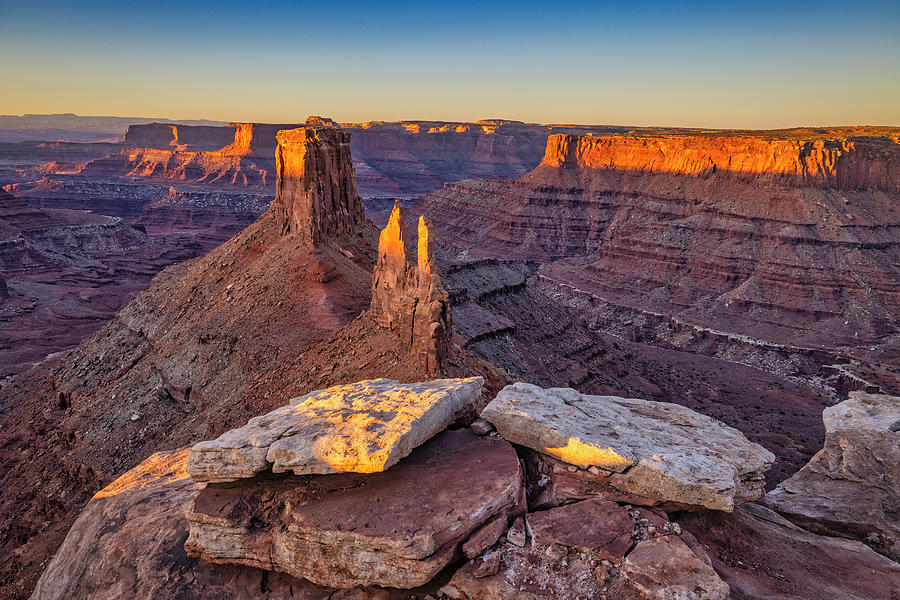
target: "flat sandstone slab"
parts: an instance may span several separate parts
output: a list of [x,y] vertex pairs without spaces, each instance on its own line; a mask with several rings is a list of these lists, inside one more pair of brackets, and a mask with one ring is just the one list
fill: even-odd
[[764,474],[774,461],[774,455],[763,447],[749,441],[739,431],[680,405],[636,399],[585,395],[568,388],[545,389],[525,383],[506,386],[482,412],[481,417],[491,422],[504,438],[585,470],[579,476],[595,480],[649,504],[667,504],[684,508],[704,508],[731,511],[738,502],[759,499],[764,495]]
[[227,432],[215,440],[199,442],[190,450],[188,471],[196,482],[225,482],[248,478],[268,469],[278,473],[291,471],[296,474],[324,474],[344,472],[373,473],[385,470],[410,454],[412,450],[443,430],[480,397],[483,380],[479,377],[462,379],[447,379],[405,384],[389,379],[367,380],[320,390],[294,399],[287,405],[251,420],[244,426]]
[[518,458],[511,444],[497,437],[479,436],[465,429],[443,432],[414,451],[411,455],[384,473],[281,476],[270,473],[232,483],[211,484],[199,493],[186,515],[191,531],[185,547],[189,555],[209,562],[246,565],[290,574],[328,587],[349,588],[360,584],[409,589],[426,584],[459,555],[459,546],[480,526],[523,508],[524,494]]

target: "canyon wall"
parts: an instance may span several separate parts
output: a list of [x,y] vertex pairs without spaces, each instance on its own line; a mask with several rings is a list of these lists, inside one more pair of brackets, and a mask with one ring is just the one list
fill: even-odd
[[541,165],[518,180],[458,181],[422,198],[416,206],[435,223],[439,236],[478,256],[531,260],[541,264],[532,284],[586,316],[595,328],[629,339],[695,350],[794,376],[817,377],[806,360],[812,349],[835,351],[815,359],[826,367],[842,361],[862,360],[867,378],[889,388],[900,383],[889,366],[898,360],[900,296],[896,283],[900,277],[900,204],[898,200],[898,129],[882,132],[789,132],[780,134],[587,137],[551,136]]
[[[388,205],[395,198],[410,198],[441,187],[445,183],[469,178],[518,177],[537,166],[544,152],[547,136],[552,133],[585,134],[624,133],[633,129],[614,126],[545,125],[495,119],[472,123],[431,121],[343,123],[340,127],[353,133],[351,143],[361,195],[367,199],[387,199]],[[275,132],[295,128],[298,124],[230,123],[226,128],[151,123],[131,126],[126,133],[122,155],[94,161],[87,169],[94,174],[175,181],[205,185],[232,185],[271,189],[273,183]],[[311,127],[338,126],[332,119],[313,116],[306,121]]]
[[122,177],[155,181],[172,181],[204,186],[225,187],[271,188],[274,183],[276,134],[279,130],[295,128],[295,124],[233,123],[226,127],[188,127],[154,124],[131,126],[126,134],[125,147],[120,153],[90,162],[80,171],[88,175],[104,177]]
[[665,173],[701,177],[717,174],[764,181],[847,190],[852,189],[875,189],[890,192],[900,191],[900,145],[898,139],[865,137],[845,139],[773,139],[766,137],[719,135],[673,136],[611,136],[601,137],[555,134],[548,138],[545,153],[535,177],[539,178],[544,168],[584,169],[644,173]]
[[353,165],[350,153],[350,134],[338,128],[329,127],[323,128],[306,127],[278,132],[276,155],[276,196],[270,209],[282,234],[296,233],[313,244],[323,239],[347,233],[359,227],[365,222],[364,207],[357,192]]

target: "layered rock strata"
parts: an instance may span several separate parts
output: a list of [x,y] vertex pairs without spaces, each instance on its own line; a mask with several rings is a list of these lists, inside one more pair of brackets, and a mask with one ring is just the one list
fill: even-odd
[[824,410],[823,415],[826,430],[824,447],[798,472],[767,494],[766,504],[800,525],[814,532],[861,540],[877,551],[900,562],[900,438],[900,397],[852,392],[849,399]]
[[477,528],[498,516],[513,512],[520,501],[522,480],[517,457],[510,443],[497,438],[477,436],[466,430],[444,432],[413,452],[410,456],[384,473],[289,477],[262,476],[232,484],[211,484],[201,491],[187,514],[191,532],[185,546],[189,554],[211,562],[247,565],[287,573],[329,587],[348,588],[361,584],[409,589],[425,584],[456,558],[459,545]]
[[761,498],[764,493],[764,474],[774,461],[774,455],[760,446],[750,442],[739,431],[679,405],[635,399],[583,395],[569,388],[543,389],[527,383],[517,383],[503,389],[482,411],[481,416],[492,423],[504,438],[572,466],[579,479],[597,486],[598,493],[637,504],[678,506],[693,509],[705,508],[732,511],[736,504]]
[[375,600],[364,595],[348,597],[286,574],[248,567],[210,563],[185,555],[183,544],[188,535],[188,523],[183,516],[202,486],[192,481],[185,470],[188,454],[186,450],[155,453],[95,494],[73,525],[67,537],[49,562],[31,596],[32,600],[69,600],[73,598],[97,600],[119,600],[123,598],[159,598],[205,600],[363,600]]
[[538,168],[572,168],[625,172],[653,172],[705,177],[715,174],[775,182],[780,180],[791,184],[833,187],[840,189],[874,189],[890,192],[900,192],[900,147],[895,140],[863,138],[857,139],[775,139],[753,136],[706,135],[692,136],[606,136],[600,137],[557,134],[548,137],[546,151]]
[[365,221],[363,204],[357,192],[353,165],[350,156],[349,133],[336,128],[320,128],[306,127],[278,132],[276,154],[276,196],[270,208],[282,234],[294,233],[313,245],[326,238],[347,233],[361,226]]
[[[900,261],[898,195],[898,135],[896,129],[870,136],[827,130],[818,133],[792,132],[666,136],[551,137],[543,164],[519,179],[455,182],[421,199],[415,207],[433,221],[442,240],[462,240],[475,256],[527,259],[542,263],[535,282],[544,292],[579,311],[598,328],[623,338],[710,354],[788,375],[815,376],[819,368],[839,362],[833,354],[810,362],[812,351],[854,349],[854,356],[878,363],[881,340],[899,330],[900,296],[894,283]],[[885,368],[877,368],[888,381],[897,379]]]
[[191,449],[187,470],[197,482],[226,482],[252,477],[258,473],[270,470],[276,473],[291,472],[297,475],[347,472],[372,473],[384,471],[408,455],[412,450],[444,429],[471,407],[481,397],[482,377],[404,384],[386,379],[357,382],[317,391],[294,399],[286,406],[252,419],[244,426],[227,432],[215,440],[200,442]]
[[449,297],[434,269],[433,236],[430,223],[421,216],[418,228],[418,258],[416,266],[410,263],[406,254],[408,231],[403,215],[403,210],[397,203],[392,212],[388,224],[382,231],[379,239],[378,260],[374,272],[370,313],[378,324],[396,333],[400,340],[402,348],[421,358],[428,373],[437,372],[445,362],[449,353],[452,322]]
[[231,124],[227,126],[197,126],[154,122],[150,123],[129,125],[124,135],[124,146],[131,148],[148,148],[177,151],[216,151],[228,144],[235,134],[235,126]]

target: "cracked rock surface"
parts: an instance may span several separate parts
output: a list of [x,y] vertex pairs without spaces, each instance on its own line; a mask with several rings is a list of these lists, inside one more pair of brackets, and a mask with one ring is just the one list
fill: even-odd
[[388,379],[369,380],[327,388],[294,399],[287,405],[251,420],[244,426],[227,432],[217,439],[198,443],[191,449],[187,469],[196,482],[224,482],[247,478],[268,470],[278,473],[291,471],[295,474],[322,474],[343,472],[372,473],[384,471],[408,455],[415,448],[445,428],[480,398],[483,381],[481,377],[404,384]]
[[758,444],[749,442],[742,433],[716,420],[675,404],[607,396],[584,395],[570,388],[542,388],[528,383],[518,383],[505,387],[482,412],[481,417],[492,423],[504,438],[570,465],[580,478],[607,486],[614,498],[638,504],[670,506],[689,509],[705,508],[732,511],[736,504],[761,498],[764,493],[764,473],[774,462],[774,455]]

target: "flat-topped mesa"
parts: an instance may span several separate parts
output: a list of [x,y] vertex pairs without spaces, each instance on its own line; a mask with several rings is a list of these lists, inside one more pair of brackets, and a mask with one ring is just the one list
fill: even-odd
[[426,371],[432,373],[440,369],[446,360],[449,350],[451,331],[451,315],[448,295],[433,268],[434,254],[432,242],[431,224],[420,216],[418,228],[418,254],[417,265],[411,264],[406,255],[406,241],[408,237],[408,230],[403,217],[403,209],[396,203],[387,225],[382,231],[379,240],[378,261],[374,270],[371,313],[378,324],[395,332],[400,339],[402,348],[419,356],[424,360]]
[[365,220],[363,203],[357,192],[354,169],[350,152],[350,134],[338,128],[307,127],[279,131],[276,136],[276,196],[270,207],[282,234],[297,234],[313,245],[325,239],[352,231],[363,224]]
[[176,151],[216,151],[229,144],[235,132],[233,123],[227,127],[215,126],[197,126],[177,124],[148,123],[142,124],[130,125],[124,135],[124,145],[128,148],[145,148]]
[[586,169],[620,172],[661,173],[704,177],[716,174],[745,178],[778,180],[788,184],[847,189],[877,189],[889,192],[900,191],[900,144],[893,137],[825,138],[811,139],[731,135],[587,136],[556,134],[548,137],[546,151],[537,171],[547,168]]

